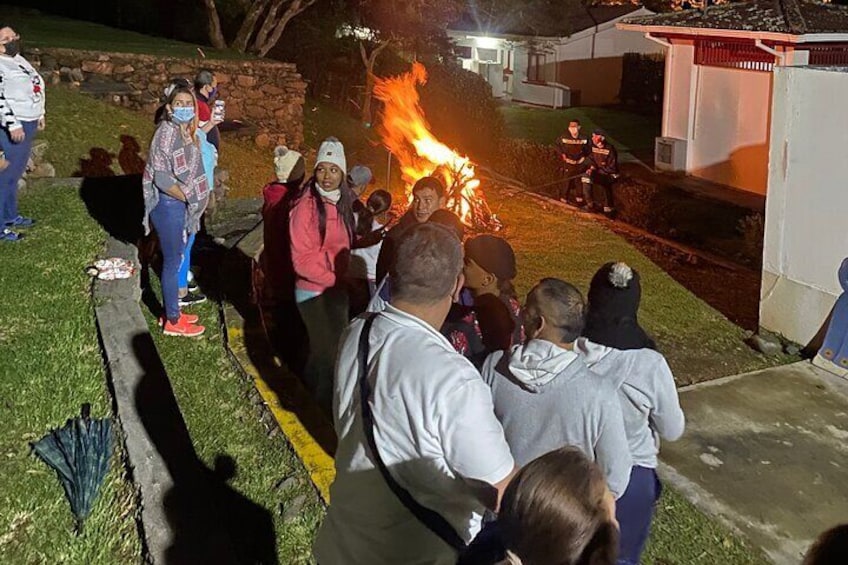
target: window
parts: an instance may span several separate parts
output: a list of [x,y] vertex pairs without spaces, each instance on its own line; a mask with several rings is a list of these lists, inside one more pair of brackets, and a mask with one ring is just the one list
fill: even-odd
[[546,55],[541,53],[529,53],[527,73],[527,78],[528,82],[546,82],[544,74],[544,69],[546,62]]
[[454,46],[454,52],[456,56],[462,59],[473,59],[472,52],[472,46]]
[[695,64],[707,66],[722,67],[769,72],[774,68],[775,59],[773,55],[758,48],[753,41],[736,41],[703,39],[696,42],[695,59]]
[[498,49],[479,48],[478,46],[477,51],[477,61],[484,63],[497,63],[499,58],[498,57]]

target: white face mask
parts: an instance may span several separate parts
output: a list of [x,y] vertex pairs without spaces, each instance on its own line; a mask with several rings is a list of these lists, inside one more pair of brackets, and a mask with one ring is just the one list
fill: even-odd
[[324,191],[321,187],[316,185],[319,193],[323,198],[335,204],[339,202],[341,195],[341,190],[337,189],[332,191]]
[[569,129],[570,134],[575,137],[579,134],[579,128],[573,127]]

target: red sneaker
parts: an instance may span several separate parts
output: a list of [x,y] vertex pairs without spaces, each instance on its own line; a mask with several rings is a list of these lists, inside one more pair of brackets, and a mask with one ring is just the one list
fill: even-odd
[[182,315],[176,324],[166,320],[163,327],[163,334],[170,336],[196,337],[203,334],[205,330],[204,326],[194,324],[187,321],[185,315]]
[[[183,321],[188,324],[196,324],[199,320],[199,316],[194,314],[181,313],[180,317],[180,321]],[[159,318],[159,326],[162,327],[165,321],[164,317]]]

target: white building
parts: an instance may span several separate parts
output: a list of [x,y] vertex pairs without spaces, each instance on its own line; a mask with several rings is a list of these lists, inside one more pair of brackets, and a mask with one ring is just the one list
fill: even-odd
[[625,53],[649,53],[662,54],[663,48],[654,42],[616,28],[616,24],[625,17],[651,15],[649,10],[631,5],[591,7],[575,14],[570,20],[571,35],[565,36],[537,36],[521,30],[483,30],[479,24],[469,22],[457,24],[448,30],[449,37],[455,42],[463,67],[483,76],[491,86],[495,97],[525,103],[556,108],[581,105],[601,105],[617,103],[622,71],[622,58]]
[[657,143],[656,165],[658,169],[681,171],[719,184],[763,195],[767,191],[774,70],[778,66],[848,64],[848,8],[820,3],[784,0],[782,13],[774,7],[779,3],[770,0],[711,6],[705,14],[697,10],[628,18],[617,24],[618,29],[639,32],[645,38],[655,41],[666,49],[662,136]]
[[618,28],[639,32],[667,46],[662,135],[670,141],[658,141],[657,163],[665,162],[707,180],[766,195],[765,235],[759,325],[804,345],[810,344],[823,327],[837,296],[842,292],[836,272],[848,252],[848,232],[844,228],[844,211],[848,209],[848,196],[844,179],[848,177],[848,105],[848,7],[784,0],[778,4],[770,0],[710,7],[707,12],[689,11],[624,21]]

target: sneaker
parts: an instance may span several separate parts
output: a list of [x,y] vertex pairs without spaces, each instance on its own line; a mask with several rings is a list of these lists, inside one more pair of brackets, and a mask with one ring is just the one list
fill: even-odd
[[14,231],[8,228],[4,228],[0,233],[0,240],[7,241],[18,241],[23,239],[24,235],[20,233]]
[[17,217],[10,221],[5,222],[6,227],[10,228],[14,227],[21,228],[25,228],[32,227],[36,223],[34,219],[25,217],[18,215]]
[[203,303],[207,301],[207,297],[199,292],[193,292],[189,291],[185,296],[179,298],[179,303],[181,307],[186,307]]
[[[188,324],[196,324],[199,320],[199,316],[194,314],[181,313],[180,318],[180,322],[184,322]],[[159,319],[159,325],[160,327],[165,323],[165,318],[163,317]]]
[[172,323],[169,321],[165,320],[163,326],[163,331],[164,335],[172,336],[195,337],[202,335],[205,331],[205,327],[200,325],[192,324],[187,322],[184,316],[181,316],[177,323]]
[[187,283],[187,289],[192,293],[196,293],[199,291],[199,287],[195,280],[191,279],[189,279]]

